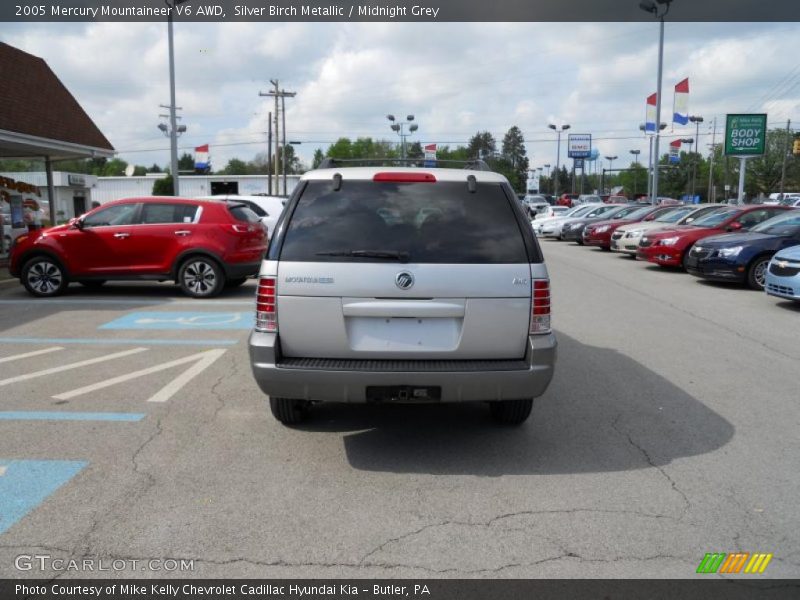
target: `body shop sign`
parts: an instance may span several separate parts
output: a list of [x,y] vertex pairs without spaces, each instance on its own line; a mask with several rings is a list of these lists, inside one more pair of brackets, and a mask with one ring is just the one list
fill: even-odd
[[767,123],[767,114],[727,114],[726,119],[725,148],[725,156],[756,156],[765,154]]

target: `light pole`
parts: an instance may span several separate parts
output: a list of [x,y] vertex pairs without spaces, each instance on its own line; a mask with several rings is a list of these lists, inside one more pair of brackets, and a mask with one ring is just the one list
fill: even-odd
[[560,128],[553,124],[548,124],[549,128],[557,132],[557,155],[556,168],[554,180],[554,196],[558,197],[558,179],[560,164],[560,141],[561,133],[566,130],[570,129],[570,124],[562,124]]
[[[401,158],[406,159],[406,138],[414,132],[418,130],[418,124],[413,123],[415,116],[410,114],[405,117],[408,123],[402,121],[396,122],[394,115],[390,114],[385,117],[392,123],[389,127],[401,137]],[[406,124],[410,125],[407,134],[404,128]]]
[[[683,144],[688,144],[693,147],[695,142],[695,138],[682,138],[679,140],[683,146]],[[687,194],[688,194],[692,176],[691,171],[687,174]]]
[[163,108],[171,108],[170,114],[161,114],[158,116],[164,119],[169,119],[170,125],[164,122],[159,123],[157,127],[164,135],[170,139],[171,147],[171,173],[173,181],[173,195],[180,196],[179,187],[179,175],[177,153],[177,137],[187,131],[186,125],[176,125],[177,121],[180,117],[175,115],[175,111],[181,109],[180,107],[160,105]]
[[[653,152],[653,136],[646,136],[649,140],[649,151],[648,168],[647,191],[648,198],[652,199],[652,181],[654,169]],[[640,131],[646,132],[646,124],[640,124],[639,127]],[[667,127],[667,123],[661,123],[659,129],[659,130],[663,130]],[[656,161],[656,169],[658,165]]]
[[[646,12],[652,13],[655,18],[660,21],[659,34],[658,66],[657,81],[656,123],[661,124],[662,79],[663,67],[664,27],[664,19],[669,11],[672,0],[643,0],[639,3],[639,7]],[[658,193],[659,171],[658,167],[659,161],[659,154],[660,128],[656,127],[654,146],[655,163],[655,167],[653,174],[651,196],[651,202],[656,205]],[[663,9],[658,9],[660,4]]]
[[610,176],[608,177],[611,177],[611,173],[613,164],[613,161],[617,159],[619,157],[617,156],[605,156],[605,159],[609,161],[609,168]]
[[702,116],[691,115],[688,120],[696,124],[695,144],[693,146],[694,155],[693,160],[691,183],[691,195],[694,199],[695,191],[697,164],[699,161],[699,126],[704,120]]
[[[549,164],[545,164],[544,163],[543,168],[549,172],[551,165]],[[552,187],[552,180],[551,182],[551,189]]]
[[[635,198],[638,192],[638,180],[637,173],[638,169],[634,166],[634,190],[633,192]],[[635,150],[630,150],[630,154],[634,155],[634,163],[638,166],[638,158],[641,151],[637,149]]]

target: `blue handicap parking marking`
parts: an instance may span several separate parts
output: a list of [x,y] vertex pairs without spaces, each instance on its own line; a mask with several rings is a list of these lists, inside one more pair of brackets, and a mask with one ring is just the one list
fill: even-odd
[[114,320],[99,327],[99,329],[129,329],[172,330],[228,330],[237,329],[248,330],[254,328],[254,312],[153,312],[134,312]]
[[12,526],[40,504],[49,496],[81,471],[89,463],[82,461],[50,460],[0,460],[0,534],[4,533]]

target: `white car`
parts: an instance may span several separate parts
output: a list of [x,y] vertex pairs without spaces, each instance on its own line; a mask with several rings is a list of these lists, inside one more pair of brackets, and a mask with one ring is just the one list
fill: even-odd
[[547,210],[550,206],[545,197],[537,194],[527,194],[522,201],[523,206],[527,209],[529,216],[535,216]]
[[539,218],[538,216],[531,222],[535,233],[538,236],[552,235],[555,231],[556,225],[565,219],[574,216],[578,216],[588,211],[584,205],[571,208],[559,206],[554,208],[558,208],[565,209],[563,213],[548,217]]
[[565,216],[569,208],[564,206],[549,206],[540,212],[539,212],[534,216],[534,220],[542,220],[546,218]]
[[672,210],[649,222],[639,222],[621,226],[612,234],[610,250],[636,256],[640,240],[645,232],[661,228],[689,224],[698,218],[716,210],[724,209],[726,205],[718,204],[705,204],[701,205],[691,205],[677,206]]
[[215,195],[202,197],[202,199],[215,199],[239,202],[245,205],[258,215],[262,223],[267,229],[268,236],[271,240],[275,226],[289,198],[277,196],[245,195]]
[[577,208],[583,209],[556,220],[551,224],[543,228],[543,235],[547,237],[553,237],[560,240],[563,240],[563,228],[574,221],[588,217],[598,216],[603,213],[620,207],[622,205],[611,205],[603,203],[592,203],[590,204],[582,204]]

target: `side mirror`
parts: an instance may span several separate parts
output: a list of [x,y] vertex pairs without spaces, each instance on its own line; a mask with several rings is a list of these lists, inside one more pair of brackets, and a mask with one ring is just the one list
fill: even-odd
[[84,224],[83,219],[80,217],[75,217],[71,219],[70,218],[69,224],[70,226],[75,228],[79,230],[83,230]]

